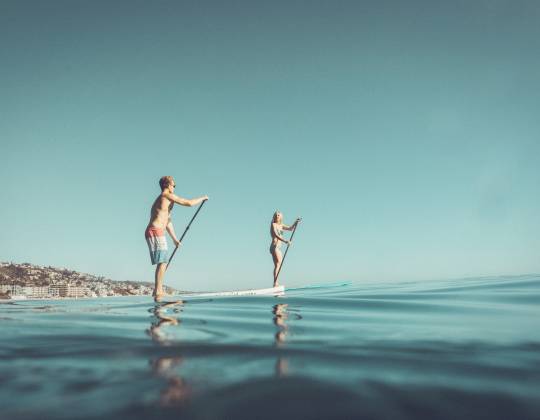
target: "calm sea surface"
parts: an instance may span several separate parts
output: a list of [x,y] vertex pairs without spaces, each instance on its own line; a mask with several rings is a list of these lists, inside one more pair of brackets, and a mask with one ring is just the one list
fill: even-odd
[[346,287],[294,290],[282,297],[190,298],[184,303],[157,306],[147,297],[112,298],[84,300],[0,302],[0,418],[5,419],[56,418],[60,419],[143,418],[233,419],[332,418],[437,419],[540,419],[540,275],[515,277],[495,277],[426,282],[354,284]]

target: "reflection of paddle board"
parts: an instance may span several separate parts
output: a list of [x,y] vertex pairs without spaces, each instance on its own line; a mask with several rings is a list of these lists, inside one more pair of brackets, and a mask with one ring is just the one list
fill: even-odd
[[[148,310],[151,312],[155,309],[158,308],[164,308],[172,306],[176,307],[177,306],[182,306],[189,303],[190,304],[197,303],[197,304],[201,303],[210,302],[212,301],[212,299],[196,300],[188,300],[182,299],[183,300],[167,301],[164,300],[159,302],[155,302],[154,308]],[[198,297],[198,295],[195,295],[191,294],[188,296],[193,297]]]
[[156,307],[161,308],[172,306],[176,306],[183,305],[185,302],[182,300],[178,300],[176,301],[164,301],[156,302],[155,305]]
[[184,294],[179,296],[194,297],[224,297],[247,296],[265,296],[280,295],[284,293],[285,287],[283,286],[279,286],[274,288],[242,290],[234,291],[211,292],[207,292]]
[[309,285],[300,287],[292,287],[290,288],[288,287],[284,290],[289,291],[297,290],[312,289],[331,288],[348,286],[352,284],[352,282],[350,281],[342,281],[344,282],[339,282],[320,284]]

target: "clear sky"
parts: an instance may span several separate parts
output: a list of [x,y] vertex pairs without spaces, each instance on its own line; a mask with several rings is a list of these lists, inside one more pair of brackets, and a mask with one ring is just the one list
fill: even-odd
[[[280,208],[288,222],[301,215],[304,219],[285,263],[282,282],[289,285],[342,280],[405,280],[540,272],[540,3],[536,1],[197,1],[42,1],[0,0],[0,233],[0,260],[66,267],[119,280],[154,280],[144,236],[151,203],[159,192],[157,181],[162,174],[175,176],[178,194],[189,198],[208,193],[209,198],[167,273],[166,284],[182,289],[203,290],[269,286],[272,282],[269,225],[273,212]],[[196,208],[174,208],[173,220],[180,235]]]

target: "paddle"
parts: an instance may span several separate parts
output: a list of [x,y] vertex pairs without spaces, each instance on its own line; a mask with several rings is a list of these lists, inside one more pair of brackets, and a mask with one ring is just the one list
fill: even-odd
[[[288,242],[286,250],[283,257],[281,264],[276,277],[276,283],[284,263],[290,244]],[[290,242],[292,242],[298,223],[296,223],[296,224],[291,235],[291,237],[289,241]],[[297,219],[298,222],[301,221],[301,217]]]
[[[191,220],[188,224],[179,241],[181,243],[183,239],[190,227],[192,223],[207,200],[203,200],[205,201],[202,201],[194,215]],[[177,250],[178,250],[178,246],[176,246],[167,264],[166,269],[167,269],[173,258]]]

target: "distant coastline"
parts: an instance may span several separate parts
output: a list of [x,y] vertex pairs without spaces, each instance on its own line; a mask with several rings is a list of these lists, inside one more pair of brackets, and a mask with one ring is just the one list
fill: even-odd
[[[63,299],[126,296],[151,296],[153,291],[154,283],[146,282],[124,281],[117,281],[100,276],[79,272],[65,268],[60,268],[49,266],[42,266],[26,263],[0,262],[0,299],[16,300],[23,299]],[[177,290],[165,286],[164,288],[167,294],[179,294]]]

